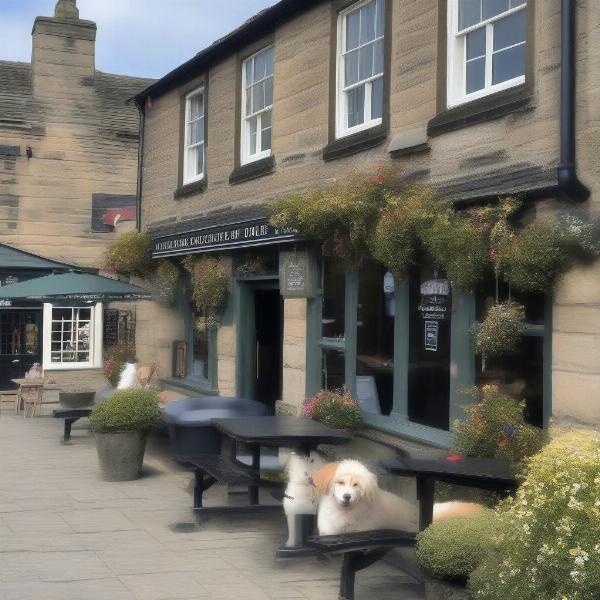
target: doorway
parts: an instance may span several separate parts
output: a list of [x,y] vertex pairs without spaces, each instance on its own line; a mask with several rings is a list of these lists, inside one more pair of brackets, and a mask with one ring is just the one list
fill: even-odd
[[254,289],[255,350],[255,375],[253,399],[266,404],[274,412],[276,401],[281,399],[282,389],[283,355],[283,300],[278,289]]
[[16,384],[11,380],[23,377],[35,362],[41,363],[41,310],[2,309],[0,313],[0,389],[5,390],[16,389]]

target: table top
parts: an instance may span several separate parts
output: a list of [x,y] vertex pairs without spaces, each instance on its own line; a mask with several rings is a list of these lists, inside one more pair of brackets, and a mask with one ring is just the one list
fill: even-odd
[[346,434],[328,427],[318,422],[301,417],[285,416],[256,416],[219,419],[212,419],[212,425],[226,435],[240,442],[270,446],[309,450],[315,448],[320,444],[341,444],[349,441],[350,437]]
[[442,456],[438,458],[413,456],[408,457],[400,456],[393,462],[387,465],[392,473],[400,475],[418,475],[436,477],[451,477],[455,479],[477,480],[502,483],[510,485],[516,485],[518,481],[514,473],[513,465],[507,461],[496,459],[489,459],[473,457],[459,457],[452,455],[448,457]]

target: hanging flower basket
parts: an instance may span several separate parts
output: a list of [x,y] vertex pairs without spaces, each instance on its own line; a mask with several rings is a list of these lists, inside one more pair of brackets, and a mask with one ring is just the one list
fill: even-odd
[[105,267],[108,271],[130,275],[136,275],[142,277],[146,276],[153,272],[155,266],[153,263],[151,253],[151,243],[149,235],[135,231],[129,231],[122,234],[110,244],[105,254],[104,261]]
[[474,330],[475,347],[477,352],[486,358],[508,354],[519,349],[522,337],[526,329],[525,316],[525,310],[522,305],[509,301],[491,306],[482,323]]
[[158,262],[155,273],[152,279],[154,290],[154,299],[161,304],[165,306],[171,306],[175,303],[177,288],[180,276],[180,268],[174,263],[167,259],[163,259]]

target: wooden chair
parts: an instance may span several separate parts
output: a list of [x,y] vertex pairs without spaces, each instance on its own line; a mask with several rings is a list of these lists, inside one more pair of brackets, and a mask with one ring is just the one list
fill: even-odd
[[44,388],[43,383],[37,383],[35,384],[22,384],[19,389],[19,393],[20,399],[18,400],[18,404],[23,406],[23,414],[24,418],[30,417],[32,418],[37,414],[39,414],[42,402]]
[[14,408],[17,415],[19,411],[18,404],[18,395],[16,391],[11,391],[9,392],[0,392],[0,416],[2,413],[2,403],[8,403],[12,404]]

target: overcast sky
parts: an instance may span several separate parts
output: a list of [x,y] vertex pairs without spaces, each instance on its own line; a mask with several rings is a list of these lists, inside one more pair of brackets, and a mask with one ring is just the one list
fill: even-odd
[[[77,0],[81,18],[96,21],[98,28],[96,50],[96,68],[105,72],[150,77],[160,77],[195,54],[216,39],[233,29],[261,9],[274,4],[277,0]],[[0,0],[0,60],[22,61],[29,62],[31,57],[31,29],[36,16],[53,16],[56,0]]]

